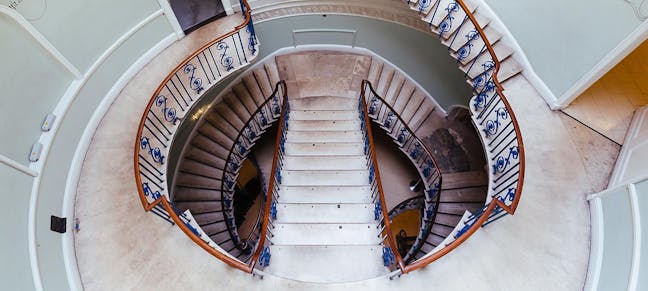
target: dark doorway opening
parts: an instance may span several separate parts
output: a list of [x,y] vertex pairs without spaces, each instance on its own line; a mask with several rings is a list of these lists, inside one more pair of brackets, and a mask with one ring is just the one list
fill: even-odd
[[183,31],[187,34],[205,24],[226,15],[225,10],[220,0],[171,0],[170,4],[176,16]]

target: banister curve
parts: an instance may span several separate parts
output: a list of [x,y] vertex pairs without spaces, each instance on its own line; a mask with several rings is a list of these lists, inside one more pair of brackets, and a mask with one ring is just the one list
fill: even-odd
[[389,216],[385,197],[380,176],[379,165],[377,160],[374,141],[366,99],[365,85],[366,80],[364,80],[362,88],[360,101],[361,103],[362,113],[364,116],[364,120],[369,143],[369,151],[368,158],[371,158],[374,166],[375,178],[378,190],[380,204],[382,205],[381,210],[383,217],[385,227],[384,228],[389,246],[394,252],[394,257],[399,269],[403,271],[405,267],[403,260],[400,254],[397,250],[398,249],[391,228]]
[[[497,207],[509,214],[514,214],[518,206],[522,191],[525,173],[525,154],[521,131],[516,117],[509,102],[503,93],[504,89],[497,77],[501,66],[501,63],[497,56],[493,47],[482,28],[468,7],[463,0],[454,0],[465,13],[468,18],[483,41],[488,52],[494,64],[493,72],[491,77],[495,87],[496,94],[504,105],[510,118],[514,128],[515,136],[519,158],[519,171],[517,179],[517,186],[513,195],[513,200],[510,206],[496,197],[491,197],[492,199],[487,205],[485,209],[470,227],[453,241],[437,252],[427,257],[425,257],[404,268],[403,274],[411,272],[420,269],[442,257],[459,246],[477,231],[486,221],[490,219]],[[493,176],[489,175],[490,183]],[[482,140],[485,146],[487,144]]]
[[[249,64],[248,53],[250,60],[256,56],[256,37],[253,31],[250,4],[245,0],[240,0],[245,8],[243,11],[244,21],[229,32],[219,36],[204,45],[180,62],[163,80],[157,88],[148,103],[140,120],[136,136],[133,159],[135,177],[140,201],[145,211],[150,211],[159,205],[163,207],[170,220],[177,225],[194,242],[209,253],[232,267],[248,273],[252,273],[252,266],[244,263],[229,256],[212,247],[195,233],[178,215],[166,196],[160,192],[165,192],[166,172],[151,166],[152,170],[146,167],[147,173],[140,169],[142,150],[142,138],[147,121],[157,117],[158,124],[163,124],[158,116],[149,116],[161,93],[173,78],[176,77],[187,94],[183,96],[181,91],[177,89],[186,107],[186,109],[175,95],[173,97],[182,110],[187,110],[196,102],[183,83],[179,80],[178,72],[185,67],[185,74],[189,74],[186,69],[195,57],[200,62],[199,55],[203,54],[205,62],[210,65],[205,52],[211,53],[210,48],[215,44],[222,43],[231,37],[239,59],[239,64],[234,66],[230,64],[226,72],[220,73],[217,79],[213,71],[211,73],[215,82],[219,81],[230,73]],[[174,127],[177,120],[175,108],[166,108],[167,105],[165,101],[162,119],[172,116]],[[155,181],[161,184],[158,191],[143,188],[143,174],[149,181]],[[192,71],[187,86],[196,85],[201,85],[202,80],[194,77]],[[244,42],[249,46],[245,47],[240,33],[247,33],[250,39]],[[144,173],[151,175],[152,172],[165,178],[152,179]],[[202,67],[206,79],[212,83],[206,69]],[[172,138],[174,134],[168,128],[161,126]],[[147,201],[147,195],[151,195],[155,199],[151,202]],[[156,124],[151,123],[158,131],[163,132]],[[227,65],[223,60],[224,52],[220,64]],[[186,102],[185,97],[189,98],[193,103]],[[213,63],[217,65],[216,60],[212,55]],[[245,62],[242,61],[239,49]],[[200,87],[197,94],[204,88]],[[234,36],[238,34],[238,41]],[[153,150],[149,144],[149,151]],[[242,31],[247,28],[247,32]],[[204,66],[201,61],[200,66]],[[167,142],[171,139],[167,137]]]

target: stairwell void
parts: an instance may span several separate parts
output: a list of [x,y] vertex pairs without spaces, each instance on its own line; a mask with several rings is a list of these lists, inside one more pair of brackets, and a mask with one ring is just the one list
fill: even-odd
[[[509,50],[498,42],[500,37],[479,22],[470,3],[440,0],[436,2],[408,2],[433,27],[458,63],[475,95],[467,108],[451,108],[450,115],[407,75],[380,58],[346,52],[306,51],[272,57],[255,66],[230,84],[211,105],[198,108],[191,107],[218,79],[255,60],[258,45],[247,3],[243,1],[245,22],[230,33],[209,43],[176,68],[158,89],[141,121],[135,156],[137,182],[145,209],[178,226],[200,247],[235,268],[261,276],[268,274],[297,281],[326,283],[358,281],[381,276],[395,277],[418,269],[438,259],[457,247],[478,229],[515,212],[520,196],[524,171],[524,151],[516,118],[504,96],[501,82],[520,72]],[[419,176],[415,183],[423,192],[388,205],[389,190],[382,177],[375,132],[382,132],[383,139],[400,151]],[[182,147],[176,168],[164,168],[174,135],[180,120],[179,111],[199,121]],[[413,208],[419,208],[419,229],[415,236],[406,236],[407,247],[398,246],[395,237],[399,234],[391,226],[392,216]],[[235,197],[242,197],[245,189],[262,189],[261,202],[251,228],[242,236],[237,218],[250,217]],[[271,158],[258,154],[254,147],[270,132],[276,135]],[[259,183],[248,187],[250,179],[243,179],[251,161]],[[172,180],[167,180],[167,172],[173,172]]]

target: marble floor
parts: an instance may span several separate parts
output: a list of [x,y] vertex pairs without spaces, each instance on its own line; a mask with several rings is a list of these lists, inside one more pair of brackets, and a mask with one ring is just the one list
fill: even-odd
[[629,127],[636,109],[648,104],[648,41],[646,41],[582,94],[563,111],[567,114],[597,131],[619,144],[623,144],[626,133]]
[[[500,290],[582,290],[588,264],[590,232],[589,209],[585,196],[606,183],[619,148],[580,124],[564,118],[563,113],[551,111],[540,96],[523,76],[518,76],[506,82],[506,93],[518,117],[526,148],[526,174],[524,188],[517,213],[479,231],[457,249],[429,266],[396,279],[380,278],[345,284],[312,284],[283,279],[268,275],[260,279],[232,268],[198,248],[181,230],[142,210],[138,196],[132,168],[133,141],[141,113],[160,80],[188,53],[200,46],[206,37],[220,33],[217,24],[210,24],[171,46],[143,69],[124,89],[108,111],[96,132],[85,158],[77,193],[75,215],[80,221],[81,231],[75,234],[75,249],[82,282],[85,290],[326,290]],[[240,19],[229,17],[218,21],[238,23]]]

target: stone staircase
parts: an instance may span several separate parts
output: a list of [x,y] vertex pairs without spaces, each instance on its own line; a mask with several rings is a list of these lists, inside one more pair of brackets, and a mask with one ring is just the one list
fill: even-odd
[[[467,82],[477,91],[481,91],[492,71],[490,54],[485,48],[483,40],[475,30],[472,24],[461,7],[453,0],[406,0],[411,9],[418,12],[422,20],[429,24],[431,31],[439,36],[442,43],[449,48],[450,55],[458,61],[459,68],[466,73]],[[464,1],[485,33],[488,40],[493,47],[496,55],[501,64],[498,74],[498,80],[502,83],[521,72],[523,67],[513,56],[513,49],[502,42],[502,34],[491,25],[491,21],[479,8],[475,2],[468,0]]]
[[[180,211],[190,210],[198,224],[211,240],[234,257],[247,262],[251,255],[241,243],[234,243],[238,236],[233,214],[232,190],[225,186],[224,173],[236,173],[228,160],[240,134],[251,135],[249,139],[253,145],[268,127],[245,127],[259,111],[279,80],[285,80],[288,87],[291,109],[284,156],[275,227],[272,231],[270,251],[273,259],[265,271],[278,276],[308,282],[349,282],[380,276],[389,272],[382,262],[382,243],[374,216],[374,198],[370,193],[369,179],[358,110],[358,97],[362,80],[367,79],[376,85],[376,89],[430,149],[436,144],[425,138],[434,137],[437,130],[449,130],[456,133],[456,140],[476,140],[476,134],[450,116],[422,89],[400,71],[376,58],[348,53],[313,51],[278,56],[259,65],[228,88],[205,112],[190,135],[180,156],[171,191],[173,201]],[[449,168],[445,171],[439,220],[426,244],[414,258],[419,258],[438,245],[447,237],[466,210],[473,211],[483,205],[487,182],[482,168],[472,166],[457,172]],[[475,174],[478,184],[447,186],[453,179],[446,180],[446,174],[455,174],[462,179],[468,177],[462,171]],[[262,176],[268,176],[268,159],[258,156]],[[312,270],[308,272],[294,272],[298,269]]]
[[[272,262],[266,271],[278,276],[307,282],[340,282],[355,281],[380,276],[389,271],[383,266],[380,230],[374,218],[374,205],[370,190],[367,161],[363,151],[363,142],[356,98],[321,96],[299,98],[291,100],[291,111],[283,161],[282,178],[277,206],[277,218],[274,223],[271,251]],[[295,272],[295,270],[310,270],[307,272]]]
[[231,231],[236,234],[236,229],[232,211],[233,205],[231,191],[223,187],[223,171],[237,173],[227,166],[227,160],[241,131],[254,134],[248,141],[253,142],[266,131],[268,127],[252,126],[245,130],[246,124],[261,107],[268,97],[272,95],[275,84],[280,81],[276,65],[271,61],[261,65],[232,86],[230,90],[208,110],[196,124],[196,129],[190,137],[179,160],[173,183],[172,200],[180,211],[190,210],[196,221],[210,239],[232,255],[244,261],[249,260],[251,254],[233,241]]

